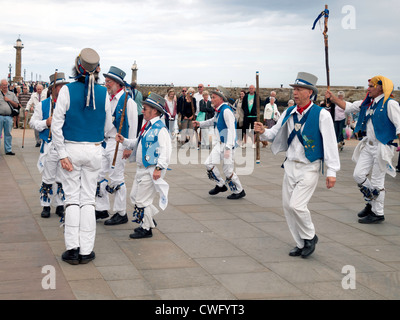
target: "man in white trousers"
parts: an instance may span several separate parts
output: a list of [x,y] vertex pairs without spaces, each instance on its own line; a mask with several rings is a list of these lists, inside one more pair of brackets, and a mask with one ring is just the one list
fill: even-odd
[[[126,94],[126,84],[124,80],[126,73],[122,70],[116,67],[112,66],[107,74],[103,74],[105,78],[105,85],[107,89],[107,103],[109,103],[113,122],[109,131],[105,132],[105,147],[103,151],[102,164],[102,168],[98,180],[96,196],[96,218],[99,219],[107,218],[110,207],[109,195],[114,194],[113,212],[115,212],[112,217],[104,222],[105,225],[115,225],[127,223],[128,219],[126,209],[126,188],[124,175],[125,171],[126,158],[130,156],[131,151],[119,144],[114,166],[113,165],[117,141],[115,139],[122,121],[121,134],[128,139],[135,139],[137,132],[138,115],[136,102],[128,95],[125,110],[123,122],[122,118]],[[126,157],[122,155],[126,153]]]
[[101,167],[104,133],[108,131],[107,124],[112,122],[106,118],[111,114],[106,108],[106,98],[107,92],[106,88],[96,83],[98,79],[100,68],[99,62],[100,58],[96,51],[90,48],[84,48],[76,59],[73,74],[75,81],[62,87],[59,94],[56,108],[53,116],[51,128],[54,144],[59,155],[62,168],[61,173],[62,181],[65,194],[65,225],[64,234],[66,250],[62,255],[62,260],[74,265],[87,263],[95,258],[94,247],[96,231],[95,204],[95,199],[97,180]]
[[[193,121],[194,127],[205,127],[214,126],[219,136],[219,142],[215,145],[205,163],[209,179],[216,182],[217,184],[215,188],[209,191],[209,195],[215,195],[228,190],[227,184],[233,193],[226,198],[231,199],[238,199],[243,198],[246,194],[238,177],[234,170],[234,156],[236,145],[236,132],[235,117],[231,108],[227,103],[227,99],[223,93],[219,91],[211,91],[211,99],[212,105],[215,109],[215,115],[213,118],[203,121]],[[223,179],[216,165],[222,162],[222,167],[226,180]]]
[[320,170],[326,165],[326,185],[328,189],[334,187],[336,180],[336,172],[340,170],[340,163],[332,117],[328,111],[316,105],[312,101],[316,98],[318,91],[316,87],[317,77],[309,73],[299,72],[295,83],[291,85],[293,89],[294,99],[296,104],[283,112],[276,125],[269,129],[265,129],[262,123],[258,122],[255,125],[255,131],[260,133],[260,140],[267,140],[272,142],[271,151],[275,154],[281,151],[286,151],[286,159],[284,163],[284,175],[282,189],[282,196],[283,208],[290,232],[296,243],[296,247],[290,251],[289,255],[305,258],[313,253],[318,240],[309,210],[307,206],[318,184]]
[[346,114],[359,112],[359,117],[354,132],[360,132],[365,133],[364,138],[360,141],[353,154],[353,160],[356,164],[353,175],[354,179],[358,185],[366,203],[365,208],[358,213],[359,223],[368,224],[384,222],[384,200],[386,191],[384,185],[386,172],[395,178],[396,172],[395,166],[392,165],[392,160],[396,148],[393,140],[400,138],[400,110],[399,103],[391,98],[394,87],[393,82],[389,79],[380,75],[368,80],[367,97],[362,101],[356,101],[353,103],[345,102],[334,95],[329,91],[326,92],[326,97],[331,99],[332,102],[337,104],[340,108],[344,109]]
[[140,224],[129,237],[135,239],[152,237],[152,228],[157,227],[153,217],[160,211],[152,204],[157,193],[160,194],[159,206],[163,211],[167,206],[169,185],[164,179],[170,161],[172,149],[171,140],[169,132],[161,118],[165,113],[164,107],[166,102],[162,97],[152,92],[143,103],[143,111],[144,123],[138,137],[134,140],[130,139],[125,139],[122,134],[117,134],[116,140],[121,143],[125,147],[133,150],[131,157],[136,161],[137,165],[136,174],[130,195],[131,202],[135,207],[133,214],[135,216],[133,221]]
[[[39,132],[39,136],[42,141],[38,163],[38,168],[42,175],[42,184],[40,190],[40,202],[42,207],[41,218],[50,218],[50,205],[56,205],[56,214],[62,218],[64,214],[64,193],[60,179],[60,168],[58,154],[52,142],[52,136],[50,131],[50,127],[52,122],[52,108],[54,113],[59,92],[62,86],[69,83],[65,79],[65,74],[62,72],[58,72],[50,76],[50,84],[49,89],[51,93],[50,97],[42,101],[35,105],[34,112],[29,123],[30,127]],[[57,79],[54,78],[57,74]],[[54,105],[52,105],[54,99]]]

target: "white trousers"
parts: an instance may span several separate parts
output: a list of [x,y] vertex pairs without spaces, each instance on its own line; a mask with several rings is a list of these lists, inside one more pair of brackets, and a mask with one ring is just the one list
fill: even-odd
[[66,206],[65,213],[65,227],[64,234],[66,250],[80,248],[80,254],[85,255],[90,254],[94,247],[96,229],[95,206],[95,196],[98,176],[101,168],[102,149],[101,145],[77,143],[66,143],[66,150],[69,158],[74,168],[71,172],[65,170],[61,170],[62,181],[65,194],[65,202]]
[[206,147],[207,149],[210,145],[210,135],[211,137],[214,129],[213,126],[209,126],[211,127],[205,127],[201,128],[201,147],[204,148]]
[[296,243],[297,247],[301,249],[304,247],[304,239],[312,239],[315,234],[315,228],[311,218],[311,214],[307,206],[315,190],[318,183],[320,166],[321,165],[319,161],[307,164],[286,160],[284,164],[284,169],[285,171],[282,188],[282,194],[283,208],[289,229]]
[[376,189],[381,191],[378,197],[370,202],[372,211],[377,215],[384,215],[384,201],[385,195],[384,186],[386,171],[382,171],[379,162],[380,157],[378,145],[371,145],[368,143],[366,143],[360,154],[353,173],[353,177],[357,184],[361,184],[366,187],[372,190]]
[[221,187],[225,184],[225,180],[221,176],[219,169],[216,166],[222,162],[222,166],[223,172],[226,178],[230,179],[235,187],[234,193],[240,193],[243,189],[240,181],[237,175],[234,171],[234,157],[235,149],[231,150],[229,159],[224,157],[225,149],[225,144],[220,142],[216,143],[208,157],[205,162],[205,165],[208,171],[212,170],[213,173],[217,181],[216,181],[218,186]]
[[[126,160],[122,159],[123,151],[122,143],[119,146],[116,158],[115,167],[112,169],[112,164],[114,157],[116,142],[113,138],[108,140],[106,148],[102,151],[102,167],[98,178],[98,182],[101,182],[99,196],[96,197],[96,210],[102,211],[105,210],[110,210],[110,198],[109,200],[110,193],[106,191],[106,185],[112,188],[121,187],[113,193],[114,197],[113,211],[117,212],[121,215],[126,215],[126,197],[127,191],[125,183],[124,175]],[[106,180],[108,176],[108,183]]]
[[50,206],[50,204],[56,207],[64,205],[64,200],[62,199],[63,195],[57,193],[58,188],[58,184],[55,182],[61,182],[61,178],[60,176],[62,168],[59,162],[59,157],[57,152],[53,145],[45,143],[45,147],[49,148],[45,156],[46,158],[43,169],[42,174],[42,182],[48,184],[52,184],[52,195],[48,196],[50,201],[45,201],[44,199],[40,199],[41,206]]
[[[153,204],[154,199],[157,193],[156,189],[154,185],[152,176],[153,168],[152,167],[146,168],[138,164],[135,177],[130,195],[131,202],[139,208],[144,208],[144,215],[143,220],[141,224],[142,228],[148,230],[155,227],[153,220],[153,216],[155,216],[159,211]],[[165,177],[165,170],[162,170],[161,178]]]

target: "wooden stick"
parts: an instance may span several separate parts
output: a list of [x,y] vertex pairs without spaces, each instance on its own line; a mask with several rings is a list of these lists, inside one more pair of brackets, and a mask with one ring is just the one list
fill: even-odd
[[[54,77],[54,81],[51,94],[52,97],[51,102],[51,108],[50,117],[54,116],[53,115],[55,102],[54,99],[56,83],[57,79],[57,75],[58,69],[56,69],[55,72]],[[52,138],[51,137],[51,126],[49,129],[49,134],[48,139]]]
[[[260,104],[259,85],[259,73],[257,70],[256,75],[256,101],[257,117],[257,121],[260,121]],[[256,133],[256,163],[260,164],[260,144],[259,133]]]
[[[123,107],[120,124],[119,127],[118,133],[121,134],[122,129],[125,117],[126,108],[128,97],[128,93],[126,89],[126,88],[124,89],[125,95],[124,105]],[[118,153],[119,143],[118,141],[117,141],[112,164],[112,168],[115,168],[116,158]]]
[[23,112],[25,113],[24,124],[23,136],[22,141],[22,148],[24,148],[24,141],[26,126],[28,112],[27,111]]

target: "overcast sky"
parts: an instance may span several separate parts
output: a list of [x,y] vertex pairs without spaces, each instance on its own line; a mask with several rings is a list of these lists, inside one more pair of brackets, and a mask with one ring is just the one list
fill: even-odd
[[116,66],[128,73],[124,80],[131,81],[131,67],[135,60],[138,66],[138,84],[169,84],[195,86],[199,83],[214,86],[241,87],[255,83],[255,73],[260,71],[260,87],[288,87],[295,79],[299,71],[311,72],[317,76],[319,85],[326,85],[325,54],[323,35],[323,18],[314,30],[311,29],[314,20],[328,3],[330,13],[328,25],[330,80],[332,85],[366,86],[369,78],[379,74],[386,76],[394,82],[395,88],[400,87],[400,43],[399,39],[400,21],[400,3],[395,0],[282,1],[254,0],[172,0],[166,1],[156,0],[70,1],[30,0],[6,1],[0,0],[1,9],[0,68],[0,78],[7,78],[9,63],[13,67],[11,76],[15,76],[15,51],[13,47],[19,35],[24,45],[22,52],[22,77],[26,68],[26,80],[36,80],[36,74],[46,81],[56,68],[70,77],[75,58],[84,47],[91,47],[99,53],[102,72],[106,73],[110,66]]

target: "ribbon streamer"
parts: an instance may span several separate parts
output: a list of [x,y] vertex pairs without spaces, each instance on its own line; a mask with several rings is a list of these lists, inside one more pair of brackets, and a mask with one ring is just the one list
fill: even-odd
[[313,24],[312,30],[314,30],[317,23],[323,16],[325,17],[329,17],[329,11],[330,10],[326,9],[325,10],[321,12],[317,18],[315,20]]

